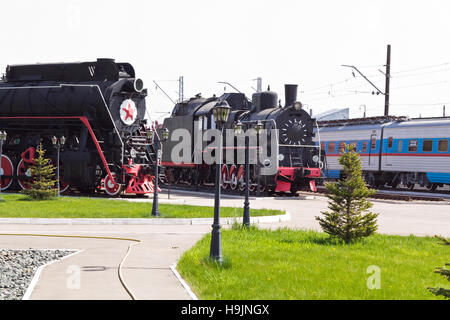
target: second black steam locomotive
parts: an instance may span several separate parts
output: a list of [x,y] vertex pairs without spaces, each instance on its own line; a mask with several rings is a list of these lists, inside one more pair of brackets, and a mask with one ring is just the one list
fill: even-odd
[[[185,183],[193,185],[209,184],[214,183],[215,164],[199,163],[194,159],[196,146],[195,135],[216,127],[213,115],[213,109],[219,103],[227,103],[231,109],[225,128],[232,130],[237,121],[248,127],[259,122],[265,130],[267,145],[259,144],[256,149],[260,151],[262,147],[269,149],[268,153],[277,155],[275,161],[268,159],[261,159],[250,166],[250,182],[249,187],[252,192],[256,190],[282,193],[286,192],[295,193],[304,187],[316,191],[315,181],[321,178],[321,169],[323,165],[323,157],[318,146],[313,142],[315,121],[302,107],[301,103],[297,101],[297,85],[285,85],[286,104],[282,107],[276,92],[269,91],[253,93],[251,101],[242,93],[225,93],[220,97],[204,98],[199,95],[189,100],[176,104],[170,117],[165,120],[163,126],[172,132],[178,129],[184,129],[189,135],[191,150],[187,161],[173,161],[173,153],[178,141],[166,141],[163,146],[162,164],[165,168],[165,174],[167,181],[171,184]],[[236,154],[240,147],[234,142],[226,143],[226,134],[224,134],[225,145],[223,154],[222,177],[222,188],[245,190],[245,168],[244,163],[235,161],[231,163],[225,161],[226,150],[232,148]],[[270,174],[261,175],[261,169],[268,165],[275,166],[275,170]],[[201,147],[205,153],[207,142]],[[272,140],[273,135],[278,138]]]

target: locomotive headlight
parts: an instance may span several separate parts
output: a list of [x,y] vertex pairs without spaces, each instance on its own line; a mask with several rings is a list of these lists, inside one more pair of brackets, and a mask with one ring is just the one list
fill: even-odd
[[302,103],[297,101],[297,102],[294,103],[294,109],[297,110],[301,110],[302,108]]
[[312,157],[312,159],[315,163],[319,162],[319,156],[315,155]]
[[133,86],[135,91],[139,93],[140,92],[142,92],[144,88],[144,84],[142,79],[138,78],[136,79],[135,80]]
[[278,160],[281,161],[285,160],[283,159],[285,158],[283,154],[279,154],[278,156]]

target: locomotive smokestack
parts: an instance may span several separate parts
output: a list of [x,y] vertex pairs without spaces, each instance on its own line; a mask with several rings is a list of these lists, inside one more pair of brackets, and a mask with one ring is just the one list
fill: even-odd
[[285,84],[285,107],[293,105],[297,100],[297,91],[298,85],[294,84]]

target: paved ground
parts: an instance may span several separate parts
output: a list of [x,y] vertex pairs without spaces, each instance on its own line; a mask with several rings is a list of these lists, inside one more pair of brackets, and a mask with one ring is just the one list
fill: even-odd
[[[211,226],[206,225],[71,225],[0,225],[0,233],[62,234],[135,238],[144,241],[133,248],[124,266],[123,275],[128,286],[138,299],[189,299],[188,295],[169,268],[183,252],[193,245],[205,234],[211,231]],[[130,299],[118,280],[117,267],[124,256],[130,241],[59,238],[0,236],[0,248],[45,248],[82,249],[82,252],[45,268],[30,299]],[[379,213],[379,233],[407,235],[412,234],[421,236],[439,234],[450,238],[450,205],[374,202],[373,211]],[[303,200],[293,198],[267,199],[251,200],[251,208],[272,208],[288,210],[293,217],[290,222],[262,225],[269,228],[284,226],[296,228],[319,230],[319,226],[314,217],[327,208],[326,199],[321,196],[315,199]],[[213,197],[199,197],[187,194],[176,193],[172,192],[172,199],[182,200],[185,204],[206,205],[213,206]],[[73,274],[67,274],[69,266],[80,267],[81,283],[80,289],[68,289],[67,282]],[[223,198],[221,205],[242,208],[243,199]],[[163,193],[161,199],[168,196]]]
[[[379,227],[378,233],[390,234],[407,235],[413,234],[420,236],[440,234],[439,235],[450,237],[450,202],[441,203],[437,202],[423,203],[425,202],[380,201],[373,201],[374,205],[372,211],[379,213],[379,217],[378,221]],[[315,196],[314,199],[307,200],[296,198],[275,198],[250,200],[250,204],[251,208],[270,208],[290,211],[292,217],[292,221],[276,224],[265,225],[266,227],[275,228],[281,226],[287,226],[295,228],[320,230],[320,226],[315,219],[321,212],[327,209],[327,198],[320,196]],[[213,196],[205,197],[198,197],[185,193],[181,194],[172,195],[171,198],[183,198],[185,204],[202,205],[212,206],[214,202]],[[229,198],[221,199],[221,206],[243,207],[243,199]]]
[[[160,226],[156,225],[144,226],[131,226],[127,225],[111,226],[77,226],[65,225],[61,226],[27,225],[1,225],[0,229],[2,233],[62,234],[135,238],[144,241],[133,248],[123,267],[123,277],[126,283],[137,299],[167,299],[171,300],[191,299],[169,268],[174,263],[182,253],[196,243],[205,233],[210,231],[210,226]],[[118,266],[125,255],[130,242],[114,240],[32,237],[0,236],[0,248],[50,248],[83,249],[81,253],[72,256],[60,262],[55,263],[44,269],[30,299],[131,299],[118,281]],[[80,289],[70,289],[67,285],[74,273],[67,273],[70,266],[76,266],[80,271]]]

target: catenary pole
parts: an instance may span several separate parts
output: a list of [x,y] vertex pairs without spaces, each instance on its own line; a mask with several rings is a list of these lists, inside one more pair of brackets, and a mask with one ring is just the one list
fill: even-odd
[[387,53],[386,70],[385,77],[386,75],[385,92],[385,110],[384,115],[387,116],[389,115],[389,108],[390,88],[390,77],[391,57],[391,45],[387,45]]

